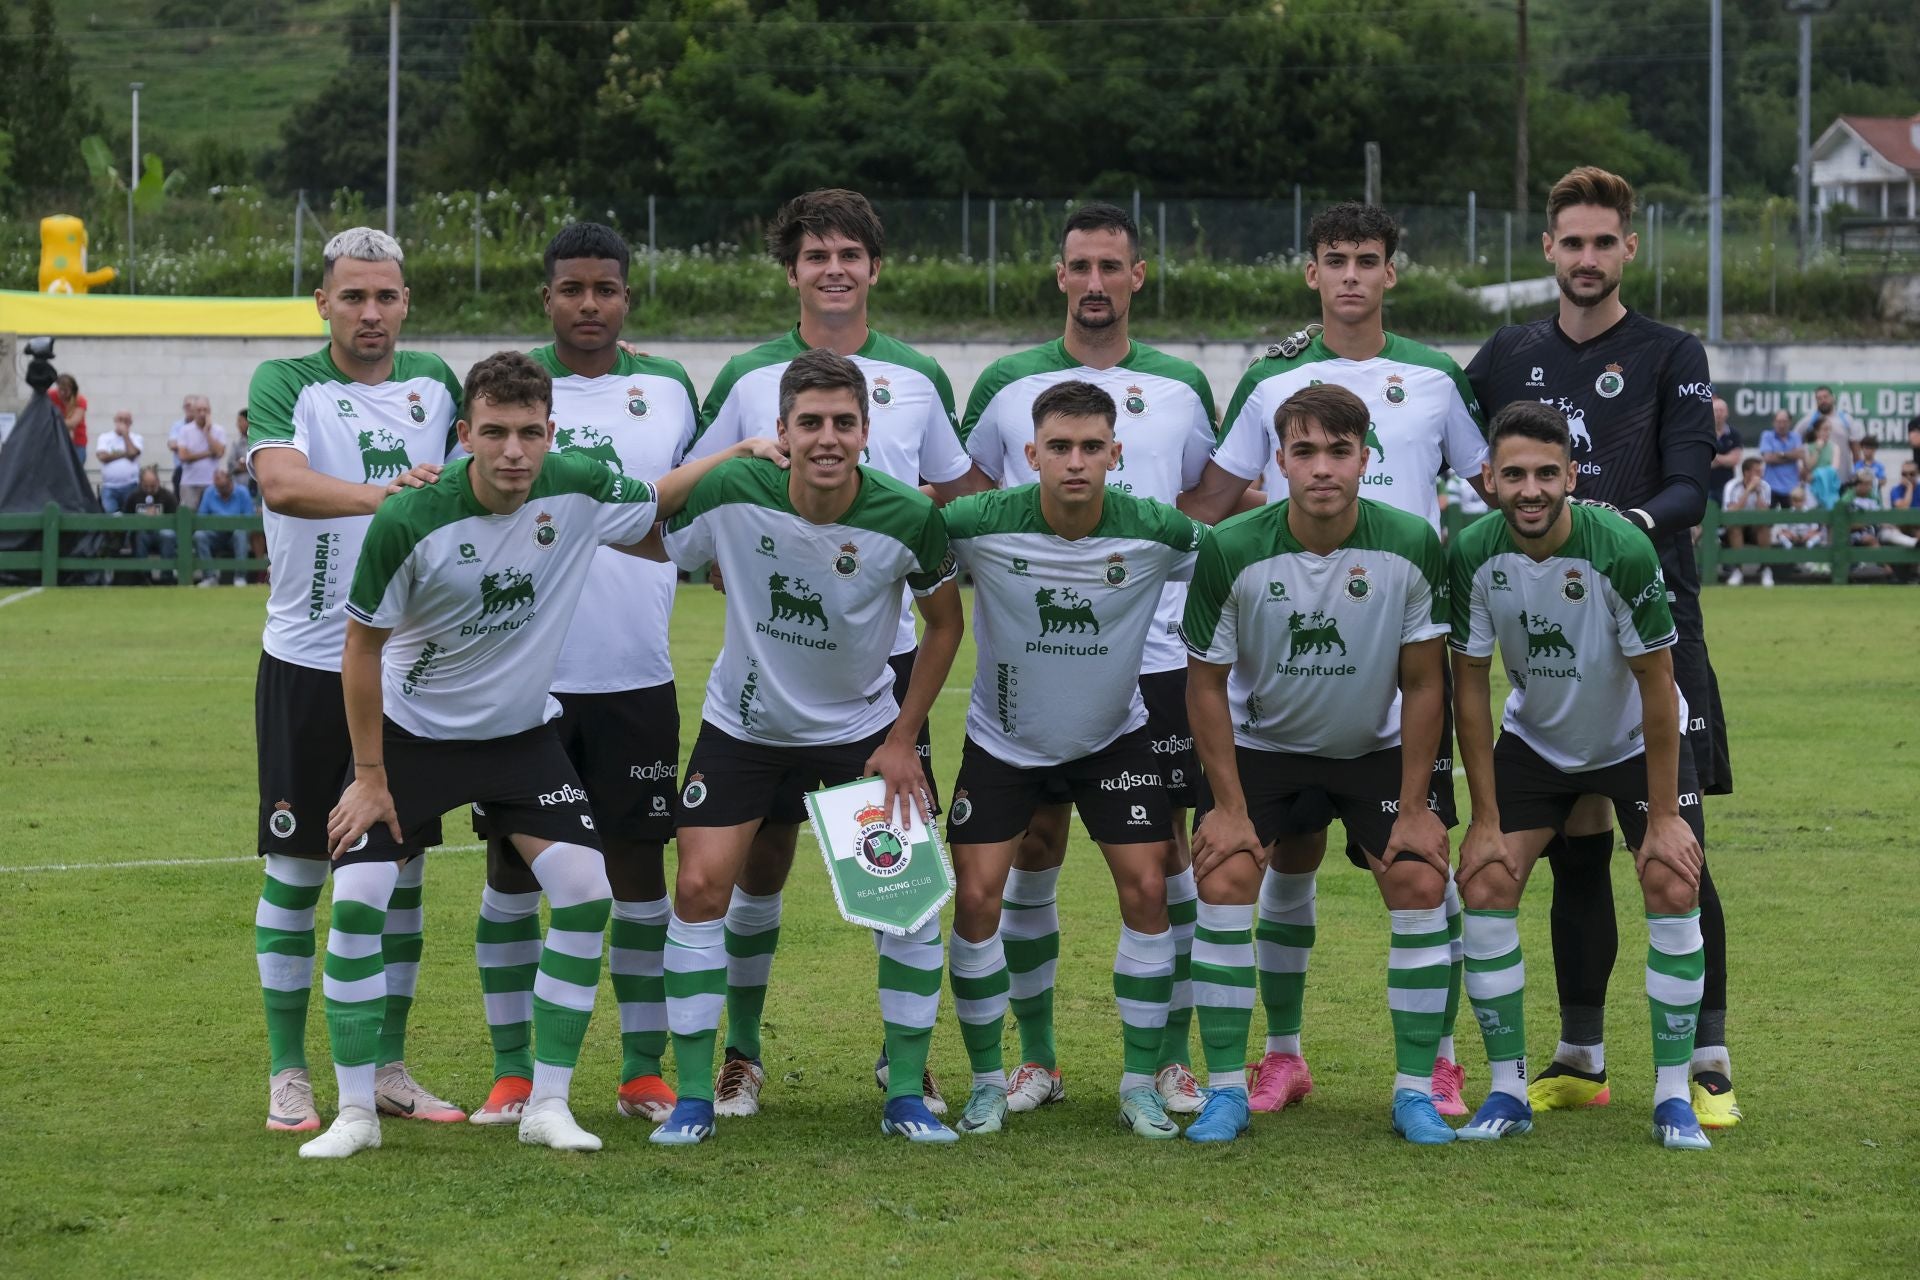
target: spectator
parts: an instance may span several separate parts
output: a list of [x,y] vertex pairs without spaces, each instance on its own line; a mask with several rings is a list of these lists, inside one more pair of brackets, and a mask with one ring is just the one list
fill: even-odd
[[69,433],[76,459],[84,470],[87,451],[87,430],[86,417],[88,402],[79,392],[77,380],[70,374],[62,373],[57,376],[55,386],[48,391],[49,400],[61,415]]
[[[1763,476],[1764,462],[1758,457],[1751,457],[1742,462],[1739,476],[1727,482],[1718,498],[1724,511],[1766,511],[1773,506],[1773,495]],[[1764,534],[1765,526],[1728,525],[1724,528],[1729,549],[1738,549],[1746,545],[1762,546],[1766,541]],[[1741,586],[1745,580],[1742,569],[1736,563],[1727,580],[1727,586]],[[1762,587],[1770,588],[1775,585],[1771,566],[1763,566],[1760,579]]]
[[1920,453],[1901,464],[1898,483],[1893,486],[1888,495],[1888,506],[1895,509],[1920,509]]
[[123,410],[114,413],[113,430],[97,442],[96,455],[101,465],[102,510],[109,513],[119,512],[126,496],[139,487],[139,462],[144,446],[143,438],[132,430],[132,414]]
[[1815,421],[1805,447],[1806,458],[1801,464],[1808,488],[1815,502],[1822,508],[1832,508],[1840,498],[1843,481],[1844,450],[1833,438],[1833,419],[1828,417]]
[[1872,475],[1874,495],[1877,501],[1883,498],[1885,491],[1886,474],[1884,465],[1876,461],[1877,441],[1871,434],[1861,438],[1858,444],[1858,452],[1855,464],[1855,477],[1864,471]]
[[1744,450],[1744,442],[1738,430],[1731,426],[1729,407],[1724,399],[1715,396],[1711,405],[1716,433],[1716,441],[1708,491],[1709,500],[1718,502],[1726,488],[1735,481]]
[[225,432],[211,422],[210,402],[203,396],[192,397],[194,418],[180,430],[175,447],[175,455],[181,465],[179,504],[197,512],[202,495],[211,484],[226,447]]
[[[1866,513],[1866,518],[1850,524],[1849,543],[1857,547],[1876,547],[1881,545],[1880,522],[1871,514],[1881,509],[1881,504],[1874,492],[1871,473],[1861,471],[1856,473],[1853,483],[1841,501],[1850,512]],[[1891,576],[1891,566],[1880,564],[1855,565],[1854,574],[1859,577],[1879,578]]]
[[1798,424],[1801,438],[1810,440],[1813,424],[1821,419],[1829,419],[1833,442],[1840,451],[1842,465],[1836,468],[1837,477],[1843,483],[1849,478],[1853,442],[1859,437],[1855,425],[1845,410],[1838,407],[1832,389],[1823,385],[1815,389],[1815,409]]
[[1910,419],[1907,425],[1907,434],[1912,458],[1920,460],[1920,414]]
[[[178,510],[178,502],[174,495],[160,484],[158,468],[150,466],[141,470],[137,487],[125,497],[120,509],[123,514],[147,516],[172,515]],[[136,559],[145,561],[157,551],[162,560],[170,562],[175,558],[177,547],[176,534],[172,528],[137,530],[133,535],[133,554]],[[172,581],[171,570],[151,574],[151,581]]]
[[[232,472],[224,467],[214,470],[212,487],[203,494],[196,514],[204,516],[253,516],[255,509],[251,494],[236,485]],[[224,553],[234,559],[242,559],[247,556],[249,545],[246,531],[199,529],[193,535],[197,559],[212,560]],[[221,572],[218,579],[236,586],[245,586],[245,575]],[[202,587],[214,586],[216,574],[209,571],[197,584]]]
[[[1809,521],[1802,523],[1785,523],[1772,526],[1773,543],[1777,547],[1813,550],[1826,545],[1826,527],[1823,523]],[[1811,497],[1804,486],[1797,486],[1789,496],[1788,509],[1811,514],[1814,510]],[[1816,563],[1803,563],[1798,566],[1803,573],[1818,574],[1823,567]]]
[[1775,414],[1771,428],[1762,433],[1760,444],[1761,456],[1765,465],[1764,478],[1773,494],[1776,507],[1787,510],[1791,507],[1790,494],[1802,484],[1801,465],[1806,456],[1800,435],[1793,426],[1791,416],[1785,409]]
[[181,418],[169,427],[167,442],[169,451],[176,455],[171,480],[171,487],[176,497],[180,492],[182,467],[177,457],[177,449],[180,433],[193,423],[195,416],[195,405],[197,397],[190,394],[183,397],[181,405]]
[[243,407],[236,412],[232,442],[227,454],[226,469],[235,476],[236,480],[246,481],[251,495],[257,498],[257,491],[253,489],[247,458],[249,430],[248,410]]

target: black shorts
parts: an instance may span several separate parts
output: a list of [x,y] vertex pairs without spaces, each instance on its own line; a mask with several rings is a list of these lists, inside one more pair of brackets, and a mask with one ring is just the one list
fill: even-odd
[[488,820],[493,835],[523,835],[600,849],[600,841],[586,793],[551,723],[509,736],[482,740],[436,740],[419,737],[388,720],[383,723],[383,743],[389,787],[403,838],[396,846],[383,823],[377,824],[338,863],[388,861],[417,854],[439,841],[439,819],[446,811],[467,804]]
[[[675,825],[673,807],[678,788],[679,713],[675,686],[671,684],[609,693],[553,693],[563,711],[550,723],[591,799],[592,812],[602,838],[628,843],[664,843],[672,838]],[[476,815],[472,824],[477,835],[486,838],[494,834],[487,816]]]
[[[258,853],[325,860],[328,856],[327,821],[351,768],[352,750],[339,674],[283,661],[263,652],[256,673],[256,741],[259,791]],[[432,825],[422,833],[424,844],[439,844],[442,840],[437,812]]]
[[[1513,732],[1502,732],[1494,747],[1495,783],[1503,833],[1544,828],[1561,831],[1576,801],[1583,795],[1603,795],[1612,802],[1619,828],[1629,848],[1638,848],[1646,831],[1647,770],[1643,753],[1602,768],[1571,773],[1556,768]],[[1705,844],[1701,799],[1692,754],[1683,743],[1678,755],[1679,812],[1704,850]]]
[[1183,667],[1140,675],[1138,684],[1148,715],[1146,727],[1152,752],[1165,779],[1171,807],[1191,809],[1198,803],[1200,766],[1195,750],[1186,707],[1187,668]]
[[[1347,831],[1346,856],[1358,868],[1369,869],[1364,852],[1383,853],[1389,843],[1399,807],[1401,750],[1396,746],[1346,760],[1245,748],[1236,744],[1236,762],[1250,820],[1264,845],[1281,836],[1321,832],[1337,817]],[[1430,791],[1427,806],[1438,813],[1439,803]],[[1455,822],[1442,813],[1442,821],[1450,828]]]
[[[934,815],[939,815],[942,811],[933,767],[930,728],[932,719],[931,714],[922,724],[916,738],[916,746],[927,781]],[[897,706],[904,706],[907,689],[918,653],[918,648],[891,656],[887,662],[894,674],[894,696]]]
[[1672,650],[1675,683],[1689,707],[1689,724],[1683,745],[1689,748],[1700,791],[1705,794],[1726,795],[1733,791],[1730,757],[1726,726],[1717,680],[1703,639],[1696,627],[1691,636],[1683,629]]
[[679,827],[725,827],[763,820],[776,825],[796,825],[808,820],[805,799],[808,792],[865,777],[865,763],[884,741],[887,730],[849,744],[800,747],[773,746],[737,739],[703,720],[689,761],[676,812]]
[[953,806],[947,813],[947,844],[997,844],[1025,832],[1036,807],[1071,801],[1089,835],[1102,844],[1152,844],[1173,838],[1173,806],[1168,799],[1164,757],[1155,755],[1145,727],[1121,735],[1092,755],[1058,764],[1028,768],[998,760],[970,737],[960,751],[960,776],[953,781]]

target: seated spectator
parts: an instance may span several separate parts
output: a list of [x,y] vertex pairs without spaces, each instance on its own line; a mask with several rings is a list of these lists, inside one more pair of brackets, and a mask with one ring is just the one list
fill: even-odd
[[[1910,458],[1902,467],[1900,474],[1903,483],[1894,487],[1886,502],[1875,501],[1876,508],[1896,507],[1913,509],[1916,505],[1916,463]],[[1902,526],[1884,522],[1877,525],[1875,531],[1879,545],[1913,548],[1920,543],[1915,526]],[[1897,576],[1907,581],[1914,576],[1914,565],[1892,566]],[[1868,474],[1867,464],[1871,459],[1870,452],[1856,471],[1856,494],[1860,490],[1859,480]]]
[[1759,447],[1765,468],[1764,478],[1772,493],[1775,507],[1788,510],[1792,491],[1802,482],[1801,464],[1807,456],[1800,437],[1793,425],[1791,415],[1784,409],[1775,414],[1771,428],[1762,433]]
[[[123,514],[146,516],[173,515],[179,507],[175,496],[161,484],[157,468],[149,466],[140,470],[138,486],[126,496],[120,509]],[[132,536],[133,556],[144,561],[157,552],[162,560],[172,562],[177,552],[176,534],[172,528],[137,530]],[[153,573],[152,581],[173,581],[173,574],[170,570]]]
[[1888,507],[1896,509],[1920,509],[1920,452],[1901,464],[1898,483],[1893,486],[1888,495]]
[[1909,420],[1906,428],[1912,457],[1920,460],[1920,415],[1917,415]]
[[124,410],[115,412],[112,431],[101,436],[97,443],[96,455],[101,465],[102,511],[109,513],[120,512],[125,497],[139,487],[140,460],[144,445],[143,437],[132,431],[132,414]]
[[1856,478],[1863,470],[1873,477],[1874,496],[1878,499],[1884,499],[1886,477],[1885,466],[1876,460],[1877,440],[1871,436],[1865,436],[1858,442],[1859,454],[1854,465]]
[[1727,401],[1715,396],[1711,405],[1716,433],[1715,452],[1709,476],[1708,497],[1711,502],[1719,502],[1728,485],[1735,481],[1742,462],[1744,443],[1740,433],[1729,422],[1730,412]]
[[[1740,475],[1727,483],[1719,496],[1722,508],[1727,511],[1764,511],[1773,507],[1773,495],[1763,476],[1764,463],[1760,457],[1751,457],[1742,461]],[[1737,549],[1747,545],[1765,545],[1764,526],[1728,525],[1724,527],[1729,549]],[[1727,579],[1727,586],[1740,586],[1745,581],[1742,569],[1736,564]],[[1772,588],[1774,581],[1771,566],[1762,566],[1760,581],[1763,587]]]
[[181,469],[178,496],[179,504],[197,512],[201,497],[212,483],[213,475],[226,449],[225,431],[211,422],[210,402],[203,395],[193,397],[193,417],[179,430],[173,448]]
[[1816,502],[1824,508],[1832,508],[1839,499],[1843,487],[1850,474],[1850,455],[1844,444],[1834,437],[1835,422],[1832,417],[1822,417],[1814,423],[1806,445],[1802,471]]
[[78,382],[71,374],[61,373],[57,375],[55,386],[48,391],[49,400],[60,414],[69,433],[75,457],[83,469],[86,460],[88,439],[86,417],[89,402],[79,394]]
[[[250,493],[236,485],[232,473],[224,467],[214,471],[213,485],[203,496],[196,513],[203,516],[251,516],[256,512]],[[211,560],[223,555],[236,559],[246,558],[249,546],[247,531],[198,529],[193,534],[196,556],[203,560]],[[235,586],[245,586],[245,576],[222,571],[216,577]],[[197,584],[202,587],[214,586],[216,574],[206,573]]]

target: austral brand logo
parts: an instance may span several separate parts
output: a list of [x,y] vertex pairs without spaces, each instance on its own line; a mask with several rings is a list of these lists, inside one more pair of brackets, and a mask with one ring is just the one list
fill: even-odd
[[906,871],[911,862],[912,852],[904,831],[888,821],[886,808],[869,805],[856,811],[853,817],[859,831],[854,850],[856,860],[865,871],[874,876],[890,879]]
[[1285,583],[1279,580],[1270,580],[1268,584],[1268,601],[1277,603],[1289,601],[1287,589]]
[[890,381],[883,376],[874,378],[871,396],[874,403],[885,406],[892,402],[893,395],[890,389]]
[[[501,571],[484,574],[480,579],[481,609],[480,620],[461,626],[460,635],[464,637],[518,629],[535,616],[531,609],[535,602],[535,586],[531,574],[509,567]],[[498,614],[511,614],[524,607],[530,610],[523,616],[489,623],[485,620]]]
[[1561,591],[1562,596],[1567,602],[1575,604],[1583,602],[1587,596],[1587,590],[1580,569],[1570,568],[1566,571]]
[[1397,374],[1389,374],[1386,379],[1385,398],[1390,404],[1399,405],[1407,399],[1407,393],[1402,376]]
[[1311,655],[1329,653],[1337,646],[1343,657],[1347,654],[1347,648],[1338,630],[1337,621],[1321,610],[1315,610],[1310,616],[1295,612],[1291,614],[1288,625],[1290,646],[1287,662],[1291,663],[1302,654]]
[[459,551],[460,557],[456,563],[460,565],[468,565],[480,563],[475,544],[468,542],[459,544]]
[[1507,591],[1511,590],[1506,572],[1495,568],[1491,573],[1492,590]]
[[850,541],[841,546],[832,563],[832,570],[839,578],[852,579],[859,571],[858,550],[856,545]]
[[646,417],[649,411],[642,388],[638,386],[630,386],[627,390],[626,412],[632,417],[638,419]]
[[[817,626],[822,633],[831,630],[821,595],[804,580],[775,572],[769,578],[771,609],[769,620],[756,624],[755,631],[798,646],[826,651],[837,650],[838,644],[800,629]],[[795,629],[782,629],[781,623],[792,623]]]
[[1356,565],[1348,568],[1348,576],[1344,584],[1344,593],[1347,598],[1357,603],[1364,602],[1372,597],[1373,587],[1368,575],[1368,571],[1365,566]]
[[1132,416],[1142,416],[1147,410],[1147,403],[1144,398],[1144,393],[1142,388],[1138,386],[1127,386],[1123,405],[1125,411]]
[[758,553],[765,556],[773,557],[777,556],[775,540],[769,535],[761,535],[757,549]]
[[297,829],[297,821],[292,811],[290,803],[284,799],[276,802],[268,821],[269,830],[274,837],[284,840],[291,837]]
[[426,415],[421,396],[418,392],[409,392],[407,396],[409,417],[417,424],[424,423]]
[[345,398],[340,398],[335,401],[338,414],[341,418],[357,418],[357,411],[352,401]]
[[1527,387],[1544,387],[1544,369],[1540,366],[1531,366]]
[[1012,559],[1010,574],[1017,576],[1029,576],[1029,561],[1024,558],[1016,557]]
[[1618,363],[1610,363],[1596,379],[1594,386],[1596,393],[1607,399],[1612,399],[1621,394],[1625,387],[1624,370]]
[[1667,1041],[1680,1041],[1693,1039],[1697,1030],[1697,1014],[1692,1014],[1664,1012],[1665,1031],[1656,1031],[1656,1039]]
[[1115,552],[1109,555],[1103,576],[1106,583],[1112,587],[1121,587],[1128,579],[1128,572],[1122,552]]
[[595,459],[614,471],[624,473],[624,467],[611,438],[588,425],[575,428],[563,428],[555,432],[554,449]]
[[399,475],[410,469],[411,461],[401,439],[382,429],[377,432],[364,430],[358,434],[357,441],[363,463],[364,478],[366,482]]
[[557,543],[558,529],[549,513],[543,511],[536,514],[532,537],[536,545],[543,550],[549,549]]

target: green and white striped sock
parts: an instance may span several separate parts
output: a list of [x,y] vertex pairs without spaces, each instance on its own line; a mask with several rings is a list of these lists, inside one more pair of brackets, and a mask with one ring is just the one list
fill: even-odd
[[1113,987],[1122,1025],[1123,1043],[1123,1072],[1119,1088],[1121,1092],[1153,1083],[1173,985],[1174,941],[1170,930],[1152,934],[1141,933],[1123,925],[1114,960]]
[[255,929],[256,959],[263,997],[270,1053],[270,1074],[307,1066],[305,1035],[316,950],[315,935],[316,906],[330,868],[327,861],[268,854],[264,859],[265,875],[256,908]]
[[676,1089],[679,1097],[713,1101],[716,1039],[727,988],[727,961],[723,921],[687,922],[675,914],[669,920],[663,962],[666,1009],[677,1069]]
[[1190,1059],[1189,1045],[1195,1005],[1195,994],[1191,963],[1197,917],[1198,895],[1192,870],[1188,868],[1166,879],[1167,910],[1175,947],[1173,984],[1168,1017],[1159,1054],[1158,1068],[1187,1063]]
[[1316,934],[1317,904],[1315,873],[1283,874],[1269,868],[1263,877],[1260,890],[1255,934],[1259,989],[1266,1016],[1266,1052],[1299,1053],[1306,977]]
[[355,863],[336,868],[333,877],[333,898],[323,978],[323,998],[341,1105],[374,1108],[375,1062],[387,999],[382,940],[387,910],[398,874],[395,863]]
[[949,960],[951,987],[962,1036],[976,1083],[982,1082],[982,1077],[998,1077],[1001,1088],[1005,1088],[1003,1041],[1010,983],[1002,939],[997,931],[984,940],[972,942],[955,933],[951,939]]
[[603,940],[611,910],[611,893],[601,852],[578,844],[553,843],[530,864],[550,904],[550,919],[534,984],[535,1064],[529,1104],[550,1097],[566,1098],[591,1015],[599,983]]
[[1705,960],[1699,910],[1680,915],[1648,915],[1649,941],[1646,978],[1653,1037],[1653,1059],[1656,1070],[1655,1107],[1671,1098],[1686,1098],[1689,1093],[1689,1074],[1703,992]]
[[494,1059],[493,1079],[513,1077],[531,1080],[533,1072],[532,1040],[533,988],[541,952],[538,892],[507,893],[490,886],[484,886],[476,929],[476,956]]
[[417,986],[419,962],[422,952],[423,930],[422,897],[426,859],[416,856],[401,867],[387,912],[383,935],[383,954],[388,988],[387,1001],[376,1061],[378,1065],[404,1060],[406,1029]]
[[727,1048],[757,1062],[762,1058],[762,1023],[772,961],[778,942],[782,912],[782,894],[753,896],[735,887],[724,921],[724,938],[727,957],[726,1007],[727,1015]]
[[1396,1067],[1395,1090],[1409,1089],[1429,1096],[1451,971],[1449,944],[1444,906],[1427,909],[1390,910],[1391,933],[1387,978],[1388,1005],[1394,1033]]
[[1010,1009],[1017,1023],[1022,1062],[1032,1062],[1051,1070],[1057,1067],[1054,1027],[1054,985],[1060,946],[1059,920],[1056,894],[1060,868],[1033,872],[1011,869],[1004,889],[1000,929],[1009,973]]
[[659,1076],[667,1037],[663,971],[663,954],[671,908],[667,897],[645,902],[613,901],[610,936],[609,965],[620,1017],[622,1052],[622,1084],[642,1076]]
[[938,1008],[944,958],[938,915],[905,937],[878,933],[878,995],[889,1067],[888,1099],[922,1096],[922,1082]]
[[1445,911],[1450,959],[1450,976],[1440,1034],[1439,1055],[1457,1063],[1458,1059],[1454,1041],[1455,1026],[1461,1000],[1465,962],[1462,908],[1453,871],[1449,867],[1443,905]]
[[1464,912],[1465,990],[1481,1028],[1490,1067],[1491,1087],[1525,1101],[1524,969],[1515,910],[1468,910]]
[[1246,1053],[1256,989],[1253,905],[1199,903],[1192,955],[1194,997],[1210,1087],[1246,1089]]

